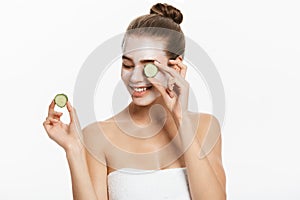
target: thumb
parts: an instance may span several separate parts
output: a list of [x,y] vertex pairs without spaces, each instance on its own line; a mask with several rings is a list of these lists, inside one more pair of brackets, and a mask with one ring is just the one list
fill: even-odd
[[67,103],[67,109],[69,113],[70,118],[70,122],[74,122],[75,120],[75,116],[74,109],[70,102],[68,100]]
[[170,97],[171,98],[175,97],[175,93],[167,88],[164,87],[158,80],[159,79],[153,78],[148,78],[148,79],[153,85],[161,94],[164,98]]
[[71,104],[68,100],[67,104],[67,108],[69,112],[70,118],[70,122],[73,123],[77,123],[79,126],[79,121],[78,116],[76,110]]
[[68,100],[67,104],[67,108],[69,112],[70,116],[70,126],[71,124],[75,126],[72,126],[75,128],[81,138],[82,138],[82,137],[80,133],[81,133],[81,128],[80,124],[76,110],[71,104]]
[[159,79],[153,78],[148,78],[148,79],[151,83],[163,96],[166,95],[166,90],[162,84],[157,80]]

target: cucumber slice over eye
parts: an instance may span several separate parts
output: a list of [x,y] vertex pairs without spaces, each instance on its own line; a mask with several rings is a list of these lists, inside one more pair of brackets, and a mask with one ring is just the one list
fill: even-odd
[[68,100],[68,99],[67,95],[63,94],[57,94],[54,99],[56,105],[62,108],[65,106]]
[[144,75],[145,73],[146,77],[151,78],[155,76],[157,74],[158,70],[157,66],[153,65],[155,64],[149,63],[145,65],[144,70]]

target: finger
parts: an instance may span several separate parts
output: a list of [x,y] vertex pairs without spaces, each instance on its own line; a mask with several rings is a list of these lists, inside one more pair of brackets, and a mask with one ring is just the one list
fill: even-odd
[[50,120],[46,120],[43,122],[43,126],[46,128],[49,124],[50,126]]
[[168,93],[165,88],[158,80],[159,79],[153,78],[148,78],[148,79],[151,83],[161,94],[164,98],[167,96],[169,96]]
[[148,78],[148,79],[154,87],[158,89],[161,93],[165,93],[165,89],[163,85],[157,80],[159,79],[153,78]]
[[51,118],[49,119],[51,123],[55,125],[56,124],[60,122],[60,121],[56,119]]
[[70,118],[70,122],[74,122],[75,118],[74,109],[69,101],[67,101],[67,109],[69,113]]
[[58,119],[58,121],[63,114],[62,112],[58,112],[54,111],[54,114],[53,112],[51,116],[55,119]]
[[159,68],[157,69],[161,69],[159,71],[168,76],[170,76],[169,72],[166,71],[159,66],[162,66],[160,62],[156,60],[154,60],[153,64],[157,66]]
[[180,69],[179,71],[183,78],[184,76],[185,78],[187,70],[187,66],[186,65],[181,62],[183,61],[177,60],[169,60],[169,62],[170,64],[178,66]]
[[170,67],[167,67],[161,64],[157,61],[154,61],[154,64],[162,71],[166,73],[167,73],[173,77],[178,78],[182,78],[180,74],[174,69]]
[[186,70],[187,68],[188,67],[184,64],[183,63],[182,61],[178,60],[169,60],[169,63],[173,65],[178,65],[181,69]]
[[58,119],[56,119],[52,117],[47,117],[45,122],[47,122],[47,124],[52,125],[50,124],[56,123],[60,123],[62,122]]
[[79,126],[78,128],[80,128],[80,124],[79,121],[76,110],[71,104],[68,100],[67,103],[67,108],[69,112],[70,116],[70,122],[73,123],[77,123],[75,124]]
[[60,117],[64,114],[61,112],[51,111],[53,112],[49,114],[46,119],[46,121],[49,116],[49,118],[53,118],[59,120],[60,120]]
[[53,111],[50,113],[49,113],[48,117],[53,118],[59,120],[60,120],[60,118],[63,114],[64,113]]
[[43,123],[43,125],[46,131],[48,131],[51,126],[52,128],[52,126],[57,124],[60,122],[58,120],[50,118],[47,118]]
[[174,60],[170,60],[168,61],[169,65],[170,65],[178,72],[180,72],[181,68],[177,65],[178,63],[178,61]]
[[174,87],[181,89],[181,88],[185,88],[185,82],[186,82],[184,78],[183,80],[182,76],[179,80],[175,78],[172,78],[168,80],[168,89],[171,91],[175,90],[174,89]]
[[64,114],[61,112],[54,111],[52,114],[56,116],[60,116]]
[[180,90],[185,88],[186,86],[186,81],[182,75],[178,73],[175,69],[168,67],[167,67],[163,65],[159,62],[155,60],[154,63],[157,67],[163,71],[167,72],[168,74],[169,72],[169,76],[171,76],[174,81],[174,83],[179,89]]
[[48,111],[48,116],[52,115],[51,114],[52,112],[53,114],[55,105],[54,98],[49,106]]
[[63,114],[62,112],[53,111],[53,110],[47,115],[50,117],[56,118],[60,118]]
[[43,122],[43,126],[46,131],[48,132],[49,128],[53,125],[49,124],[51,123],[50,120],[47,120]]
[[175,97],[175,92],[174,91],[169,89],[168,87],[167,90],[167,91],[170,97],[173,98]]

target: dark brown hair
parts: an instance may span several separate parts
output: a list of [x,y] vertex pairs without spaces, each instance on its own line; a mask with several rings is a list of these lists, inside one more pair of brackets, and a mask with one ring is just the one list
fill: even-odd
[[125,38],[127,35],[146,36],[157,37],[163,39],[166,43],[167,55],[170,58],[174,59],[180,55],[184,56],[185,46],[185,40],[184,35],[181,29],[180,24],[183,20],[183,16],[181,12],[176,8],[172,6],[165,3],[158,3],[154,5],[150,10],[150,14],[148,14],[138,17],[131,22],[128,27],[126,31]]

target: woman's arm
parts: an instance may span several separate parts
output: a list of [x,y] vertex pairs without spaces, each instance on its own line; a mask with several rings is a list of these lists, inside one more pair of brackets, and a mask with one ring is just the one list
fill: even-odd
[[[147,78],[161,94],[167,108],[172,116],[180,136],[180,141],[176,141],[175,145],[184,150],[183,155],[186,164],[191,194],[193,200],[222,200],[226,199],[225,182],[225,173],[222,165],[221,152],[221,133],[219,124],[217,120],[214,116],[207,114],[197,114],[196,126],[195,128],[194,117],[192,119],[188,110],[189,84],[185,79],[187,69],[186,65],[182,63],[182,55],[173,60],[169,60],[169,64],[174,67],[165,66],[156,61],[154,63],[160,70],[170,75],[168,82],[175,83],[174,88],[165,88],[163,84],[156,78]],[[186,146],[190,147],[186,150]],[[176,68],[180,70],[175,70]]]
[[[69,148],[66,152],[66,154],[69,165],[72,181],[73,200],[108,200],[107,185],[107,169],[106,164],[101,163],[92,156],[86,148],[82,148],[76,146]],[[96,139],[90,136],[95,135],[95,129],[93,123],[83,129],[82,132],[83,139],[87,148],[91,148],[89,142],[91,140]],[[105,161],[104,151],[102,151],[102,147],[98,145],[96,151],[102,155],[97,155],[98,158]]]
[[[184,154],[184,159],[186,164],[189,184],[191,195],[193,200],[222,200],[226,199],[226,178],[224,170],[222,163],[221,152],[221,135],[220,128],[219,124],[217,120],[214,116],[207,114],[200,114],[199,122],[195,139],[189,148]],[[188,123],[185,123],[182,130],[186,130],[181,134],[190,134],[186,132],[188,130],[194,130],[189,127]]]
[[100,123],[96,122],[96,123],[90,125],[83,129],[83,137],[84,143],[87,148],[85,150],[86,164],[87,162],[88,169],[93,187],[98,200],[108,200],[107,176],[107,168],[106,159],[104,151],[104,143],[99,141],[104,139],[103,138],[98,136],[103,133],[102,132],[100,128],[99,130],[99,124],[103,128],[105,123]]
[[65,150],[70,170],[72,182],[73,200],[107,200],[106,181],[106,167],[101,164],[97,162],[88,154],[86,149],[82,143],[79,137],[80,133],[84,136],[91,132],[89,126],[81,131],[80,124],[77,116],[76,111],[68,101],[67,104],[67,108],[69,112],[70,118],[70,124],[63,124],[60,120],[62,113],[54,111],[55,104],[53,100],[49,106],[48,115],[43,125],[49,137],[62,147]]
[[106,166],[102,164],[93,158],[88,151],[84,147],[81,151],[75,148],[72,148],[66,153],[71,175],[72,182],[73,200],[107,200],[107,187],[106,180],[107,170]]
[[66,153],[66,155],[68,162],[71,176],[72,184],[73,200],[85,200],[87,199],[92,200],[96,200],[98,199],[94,190],[91,180],[88,168],[85,150],[84,148],[80,149],[76,148],[70,148]]

